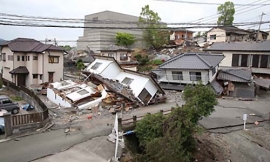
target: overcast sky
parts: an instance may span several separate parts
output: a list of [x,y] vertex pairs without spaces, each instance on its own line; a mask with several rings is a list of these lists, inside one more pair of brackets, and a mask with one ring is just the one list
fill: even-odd
[[[0,12],[3,13],[34,16],[67,18],[84,18],[85,15],[107,10],[138,16],[139,16],[142,7],[149,4],[150,8],[159,14],[163,22],[188,22],[212,15],[217,14],[217,5],[211,5],[187,4],[182,3],[147,0],[53,0],[0,0]],[[61,40],[77,40],[83,33],[83,29],[74,29],[52,28],[17,27],[7,26],[0,26],[0,38],[10,40],[19,37],[33,38],[39,40],[45,40],[45,38]],[[263,17],[263,21],[270,21],[270,6],[266,6],[258,8],[256,7],[244,7],[234,6],[239,13],[249,10],[253,10],[235,16],[235,22],[252,21],[259,21],[259,15],[263,12],[267,14]],[[269,0],[233,0],[234,3],[270,3]],[[224,3],[226,0],[190,0],[194,1],[218,3]],[[264,24],[260,28],[269,31],[269,24]],[[215,23],[217,19],[212,19],[204,22]],[[258,26],[252,28],[258,29]]]

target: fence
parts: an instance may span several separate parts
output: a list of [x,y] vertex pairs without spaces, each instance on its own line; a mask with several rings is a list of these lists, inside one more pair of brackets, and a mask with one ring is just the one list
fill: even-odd
[[[141,120],[144,116],[145,115],[140,115],[142,116],[134,116],[131,118],[123,119],[119,118],[118,121],[120,126],[123,126],[133,124],[135,125],[137,121]],[[174,109],[172,108],[169,110],[165,110],[167,111],[160,110],[159,114],[160,113],[164,114],[162,115],[167,115]]]
[[30,97],[26,97],[29,99],[34,100],[37,105],[42,109],[41,112],[38,112],[26,114],[6,115],[4,116],[5,120],[5,123],[6,137],[11,135],[15,132],[20,132],[25,131],[30,129],[34,129],[42,127],[49,121],[49,112],[47,107],[43,102],[35,93],[35,92],[23,86],[18,86],[15,84],[7,80],[2,78],[2,81],[5,86],[14,90],[20,94],[18,95],[20,95],[24,97],[27,95],[21,95],[20,91],[28,95]]

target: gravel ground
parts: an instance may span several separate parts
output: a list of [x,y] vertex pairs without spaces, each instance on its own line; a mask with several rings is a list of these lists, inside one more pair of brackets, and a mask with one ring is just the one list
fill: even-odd
[[225,161],[240,162],[266,162],[270,161],[270,129],[269,124],[268,126],[260,127],[253,128],[249,130],[245,130],[237,131],[231,133],[225,134],[205,133],[202,135],[198,136],[198,151],[196,157],[197,160],[200,161],[212,162],[217,161],[221,162]]

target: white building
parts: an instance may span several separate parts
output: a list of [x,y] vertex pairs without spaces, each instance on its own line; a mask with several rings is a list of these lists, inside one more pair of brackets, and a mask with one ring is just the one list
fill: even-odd
[[[77,43],[77,49],[80,50],[84,50],[88,47],[93,51],[96,53],[112,44],[115,44],[116,41],[115,36],[116,38],[116,33],[121,32],[129,33],[134,35],[138,41],[136,41],[132,47],[137,48],[143,48],[142,36],[143,34],[142,30],[123,29],[126,28],[137,28],[137,23],[139,19],[139,17],[111,11],[102,11],[104,12],[100,12],[88,15],[85,16],[85,21],[84,26],[87,28],[84,28],[83,35],[78,38]],[[117,29],[107,29],[108,25],[110,27],[114,27]],[[92,27],[99,27],[98,29],[96,28],[89,28]],[[129,23],[124,23],[126,22],[131,22]]]
[[95,61],[90,64],[85,70],[87,72],[100,75],[104,78],[115,80],[116,80],[120,83],[125,86],[129,86],[133,93],[135,97],[143,103],[147,105],[156,94],[158,92],[165,94],[161,88],[151,76],[135,72],[130,70],[122,69],[120,66],[113,57],[109,57],[95,56]]
[[217,73],[218,68],[219,64],[224,57],[224,55],[213,55],[206,53],[186,53],[184,54],[180,54],[168,60],[162,64],[161,64],[157,70],[153,70],[153,72],[157,74],[157,78],[162,88],[166,89],[170,89],[183,90],[185,85],[187,84],[191,84],[201,82],[205,85],[214,80]]
[[209,48],[205,49],[205,51],[208,51],[214,54],[224,54],[225,56],[224,60],[221,61],[220,66],[225,68],[226,67],[233,67],[235,68],[240,67],[238,68],[246,67],[251,68],[252,72],[252,73],[259,74],[270,74],[270,40],[266,40],[268,41],[258,42],[259,43],[253,42],[242,42],[220,43],[215,43]]

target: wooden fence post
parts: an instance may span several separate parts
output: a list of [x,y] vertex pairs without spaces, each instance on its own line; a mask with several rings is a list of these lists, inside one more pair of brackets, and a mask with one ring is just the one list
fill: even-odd
[[118,118],[118,123],[121,128],[122,126],[122,118]]
[[137,120],[137,116],[133,116],[133,123],[136,124]]
[[6,138],[12,135],[13,135],[12,123],[11,119],[12,121],[11,114],[12,113],[5,113],[4,115],[3,113],[4,118],[5,130],[5,136]]

